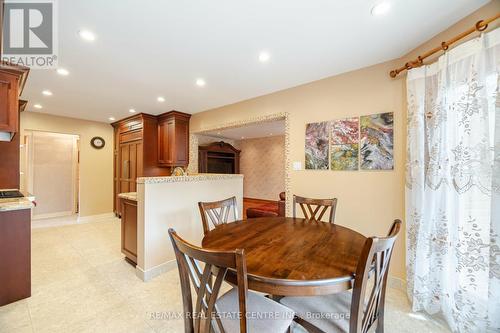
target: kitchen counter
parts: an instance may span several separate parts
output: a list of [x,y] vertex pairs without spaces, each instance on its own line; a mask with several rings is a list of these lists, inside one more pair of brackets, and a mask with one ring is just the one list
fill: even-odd
[[141,177],[137,178],[137,184],[149,184],[168,183],[191,182],[210,181],[217,180],[240,179],[244,177],[242,174],[215,174],[202,173],[198,174],[192,174],[184,176],[175,176],[153,177]]
[[14,198],[5,198],[0,199],[0,289],[0,307],[5,305],[31,296],[31,210],[34,206],[33,202],[35,198],[31,195],[23,192],[24,197]]
[[125,192],[127,193],[122,193],[118,194],[118,197],[124,199],[130,200],[133,201],[137,201],[137,192]]
[[[238,216],[242,216],[243,200],[243,174],[190,174],[186,176],[152,177],[141,177],[137,179],[137,207],[132,207],[133,202],[129,202],[129,212],[136,210],[137,218],[137,228],[136,233],[137,245],[131,249],[136,249],[136,275],[143,280],[147,281],[164,272],[177,267],[172,246],[168,241],[168,229],[173,228],[187,241],[193,244],[200,244],[204,233],[199,209],[198,202],[212,202],[236,196]],[[236,220],[234,214],[230,213],[229,220]],[[134,215],[132,214],[122,213],[122,218]]]
[[34,202],[35,198],[33,195],[26,193],[22,193],[26,196],[18,198],[6,198],[0,199],[0,212],[5,211],[13,211],[17,210],[30,209],[34,207],[33,200]]

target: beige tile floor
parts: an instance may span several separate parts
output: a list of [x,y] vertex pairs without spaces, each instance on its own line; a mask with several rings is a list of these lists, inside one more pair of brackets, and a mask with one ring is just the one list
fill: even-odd
[[[166,318],[165,314],[181,311],[181,299],[177,271],[168,272],[145,284],[137,278],[132,267],[124,261],[120,251],[120,224],[118,219],[112,218],[84,224],[34,229],[32,233],[32,297],[0,308],[0,332],[171,332],[183,332],[183,320]],[[450,332],[440,324],[420,315],[411,315],[408,302],[404,294],[399,290],[388,290],[386,312],[386,332]],[[155,318],[155,313],[161,313],[164,318]]]

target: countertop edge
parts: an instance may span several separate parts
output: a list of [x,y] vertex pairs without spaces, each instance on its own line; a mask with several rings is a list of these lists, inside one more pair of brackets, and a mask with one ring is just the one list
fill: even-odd
[[138,201],[137,198],[137,192],[125,192],[127,193],[122,193],[118,194],[118,197],[124,199],[134,201]]
[[2,212],[13,211],[17,210],[30,209],[34,207],[34,205],[32,201],[27,198],[18,198],[17,200],[13,201],[0,202],[0,213]]
[[170,183],[189,182],[207,181],[212,180],[216,180],[235,179],[242,178],[245,176],[242,174],[198,174],[200,175],[177,176],[155,177],[141,177],[137,178],[137,183],[140,184]]

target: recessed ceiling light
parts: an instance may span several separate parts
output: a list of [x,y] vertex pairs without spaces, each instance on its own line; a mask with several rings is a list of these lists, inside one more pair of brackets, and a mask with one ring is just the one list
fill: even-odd
[[33,107],[37,109],[42,109],[42,105],[38,104],[34,104]]
[[110,121],[114,121],[116,119],[114,117],[110,117],[108,118]]
[[206,83],[204,79],[200,78],[199,77],[196,81],[196,85],[201,87],[206,85]]
[[385,2],[381,2],[373,6],[371,10],[371,14],[375,16],[380,16],[385,14],[390,10],[391,6],[392,5],[388,2],[384,1]]
[[131,113],[135,113],[137,111],[134,109],[129,109],[130,114]]
[[260,51],[259,57],[259,61],[262,62],[268,62],[270,58],[270,54],[268,52],[264,51],[262,51],[261,53]]
[[47,96],[51,96],[54,94],[49,90],[43,90],[42,93],[43,95]]
[[65,76],[69,75],[69,71],[63,68],[58,68],[57,71],[58,74],[64,76]]
[[95,34],[88,30],[80,30],[79,32],[79,36],[83,39],[87,41],[94,41],[96,38]]
[[160,97],[157,98],[157,101],[160,102],[165,102],[165,98],[160,96]]

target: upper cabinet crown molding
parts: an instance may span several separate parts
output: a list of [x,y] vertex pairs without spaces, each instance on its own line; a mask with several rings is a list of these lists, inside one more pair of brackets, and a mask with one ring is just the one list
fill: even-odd
[[138,123],[138,122],[142,123],[142,119],[148,118],[152,119],[156,119],[158,117],[153,115],[145,113],[138,113],[111,123],[112,126],[116,128],[117,127],[125,127],[125,125],[129,125],[135,122]]
[[22,65],[17,65],[3,61],[0,61],[0,72],[10,73],[10,74],[18,77],[18,93],[19,93],[18,97],[21,95],[24,89],[30,69],[29,67],[21,66]]

